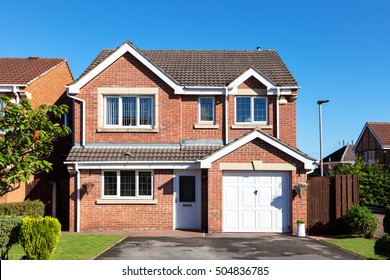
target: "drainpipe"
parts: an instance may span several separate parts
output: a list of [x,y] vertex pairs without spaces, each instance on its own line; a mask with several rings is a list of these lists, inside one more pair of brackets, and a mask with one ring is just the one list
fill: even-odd
[[280,135],[279,128],[279,104],[280,94],[281,96],[280,91],[280,87],[277,87],[277,92],[276,109],[276,137],[278,140]]
[[228,87],[225,87],[225,139],[224,144],[227,145],[229,141],[228,138]]
[[78,163],[75,163],[74,167],[76,174],[76,232],[80,232],[80,171],[78,167]]
[[74,96],[70,95],[69,90],[68,88],[67,90],[67,95],[68,97],[77,101],[81,102],[82,106],[82,131],[81,146],[84,147],[85,147],[85,140],[86,120],[85,100],[78,98]]
[[15,94],[15,103],[18,104],[19,104],[20,100],[19,94],[17,93],[17,89],[15,85],[13,87],[12,85],[13,91],[14,96]]

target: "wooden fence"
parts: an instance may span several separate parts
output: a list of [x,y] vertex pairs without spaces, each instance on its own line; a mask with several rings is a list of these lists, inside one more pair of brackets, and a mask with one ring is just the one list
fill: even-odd
[[347,209],[352,205],[359,203],[359,185],[358,174],[352,175],[337,175],[333,177],[315,177],[308,180],[309,186],[307,192],[307,212],[307,226],[309,234],[329,234],[342,233],[345,229],[342,222],[342,218],[346,213]]

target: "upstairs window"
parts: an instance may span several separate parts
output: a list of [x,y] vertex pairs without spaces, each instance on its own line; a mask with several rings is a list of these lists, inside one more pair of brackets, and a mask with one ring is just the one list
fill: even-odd
[[144,127],[149,128],[153,127],[153,97],[147,96],[105,96],[105,125],[111,127]]
[[199,123],[202,123],[213,124],[215,120],[215,101],[213,97],[200,97],[199,100]]
[[375,164],[376,160],[375,155],[375,151],[373,150],[369,151],[364,152],[364,159],[366,164]]
[[236,105],[235,109],[236,123],[256,123],[263,124],[267,123],[268,113],[268,101],[267,97],[249,96],[251,97],[236,97]]

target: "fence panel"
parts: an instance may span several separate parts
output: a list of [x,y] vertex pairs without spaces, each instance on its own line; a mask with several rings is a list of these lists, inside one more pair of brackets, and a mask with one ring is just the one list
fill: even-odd
[[311,234],[329,234],[342,232],[344,229],[341,219],[345,215],[347,210],[351,205],[359,203],[359,184],[358,175],[354,174],[355,175],[337,175],[334,177],[315,177],[308,180],[309,187],[307,195],[308,225],[308,232]]

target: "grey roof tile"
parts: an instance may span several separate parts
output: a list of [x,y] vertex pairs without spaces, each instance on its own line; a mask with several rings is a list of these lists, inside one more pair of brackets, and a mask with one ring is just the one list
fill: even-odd
[[200,145],[188,145],[178,148],[166,148],[132,147],[73,147],[70,152],[66,160],[68,162],[144,162],[192,162],[204,157],[220,148],[220,146],[214,145],[208,145],[204,146]]
[[[253,67],[278,86],[298,86],[296,81],[276,51],[272,50],[254,50],[250,51],[246,50],[138,50],[143,54],[161,70],[173,79],[179,84],[189,86],[215,86],[219,87],[228,85],[247,70]],[[85,75],[102,62],[116,50],[114,49],[104,49],[99,54],[75,82]]]

